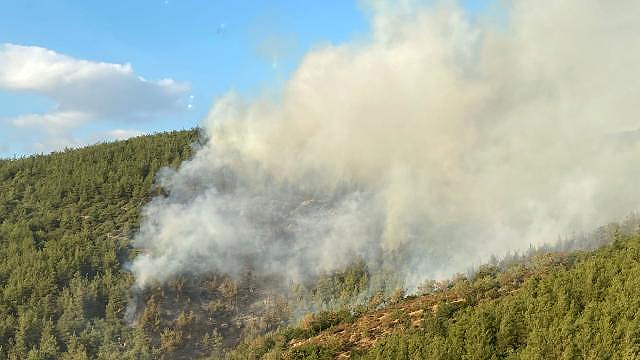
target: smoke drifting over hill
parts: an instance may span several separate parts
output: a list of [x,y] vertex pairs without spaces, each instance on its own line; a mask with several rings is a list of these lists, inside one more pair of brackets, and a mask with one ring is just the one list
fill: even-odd
[[185,272],[218,271],[237,273],[247,261],[259,270],[299,278],[340,267],[357,256],[373,263],[383,259],[397,259],[409,285],[428,277],[442,277],[495,253],[524,248],[621,217],[638,208],[640,87],[640,2],[633,0],[608,1],[588,0],[533,1],[511,0],[497,14],[470,18],[461,7],[450,3],[429,6],[407,5],[398,9],[382,2],[372,5],[372,33],[369,40],[318,48],[307,54],[277,99],[265,98],[247,101],[232,93],[217,100],[203,125],[209,138],[193,159],[174,171],[166,170],[158,182],[169,194],[152,200],[144,209],[144,221],[134,242],[147,251],[130,264],[139,287]]

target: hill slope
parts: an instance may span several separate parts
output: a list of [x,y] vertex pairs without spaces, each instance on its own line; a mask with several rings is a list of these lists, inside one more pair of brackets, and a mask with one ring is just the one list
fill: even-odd
[[[291,315],[287,300],[272,291],[278,281],[247,270],[240,280],[218,273],[179,275],[162,284],[154,284],[137,296],[138,310],[131,325],[124,318],[131,297],[132,275],[125,267],[139,251],[131,247],[131,240],[140,222],[141,208],[153,196],[162,196],[164,190],[153,186],[156,172],[163,167],[176,167],[193,154],[191,144],[198,141],[197,130],[152,135],[79,149],[12,160],[0,160],[0,359],[159,359],[220,358],[223,349],[234,347],[242,337],[250,337],[275,329],[288,321]],[[342,297],[345,302],[362,291],[368,277],[363,264],[357,263],[343,274],[330,274],[321,281],[322,289],[318,290],[313,286],[297,286],[296,297],[304,298],[311,293],[321,301]]]
[[614,243],[592,252],[554,253],[537,256],[530,261],[511,264],[500,269],[494,266],[483,266],[470,281],[462,276],[433,288],[431,294],[407,298],[382,308],[375,308],[354,316],[342,316],[338,313],[326,313],[307,318],[299,328],[291,328],[245,343],[229,356],[233,359],[323,359],[344,358],[367,359],[640,359],[640,235],[625,235],[615,225],[608,228]]
[[[303,284],[293,284],[283,295],[273,291],[280,280],[253,273],[249,267],[240,280],[216,273],[177,276],[164,284],[155,284],[140,294],[140,305],[135,324],[127,324],[124,317],[133,278],[125,267],[137,252],[129,243],[140,221],[141,207],[152,197],[164,191],[153,186],[155,174],[163,166],[175,167],[192,155],[191,144],[199,140],[196,130],[154,135],[42,156],[0,161],[0,359],[157,359],[226,358],[235,359],[328,358],[401,359],[441,358],[445,359],[540,358],[640,358],[640,238],[637,234],[637,220],[602,228],[593,236],[566,243],[555,249],[572,249],[614,243],[594,252],[545,254],[512,258],[495,265],[481,267],[470,280],[462,276],[443,282],[427,282],[421,290],[425,295],[404,298],[402,290],[390,295],[373,291],[368,298],[362,294],[371,289],[371,279],[389,275],[370,272],[365,263],[357,260],[345,270],[322,275]],[[328,308],[335,309],[305,316],[298,327],[285,326],[302,312]]]
[[191,144],[197,140],[197,132],[192,130],[139,137],[125,141],[97,145],[86,148],[13,160],[0,160],[0,358],[20,359],[83,358],[139,358],[130,345],[145,347],[144,338],[134,339],[136,334],[121,321],[132,276],[122,268],[133,254],[129,244],[130,235],[139,222],[140,207],[149,198],[156,171],[163,166],[175,166],[192,154]]

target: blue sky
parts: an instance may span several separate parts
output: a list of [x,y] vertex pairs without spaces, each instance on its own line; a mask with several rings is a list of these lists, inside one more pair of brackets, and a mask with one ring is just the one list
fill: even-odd
[[[0,13],[0,156],[5,157],[42,152],[145,133],[195,127],[206,114],[215,98],[233,90],[246,97],[279,87],[309,49],[323,43],[339,43],[368,36],[369,24],[366,12],[358,1],[335,0],[327,1],[197,1],[175,0],[103,1],[4,1]],[[463,2],[466,8],[480,10],[487,1],[471,0]]]

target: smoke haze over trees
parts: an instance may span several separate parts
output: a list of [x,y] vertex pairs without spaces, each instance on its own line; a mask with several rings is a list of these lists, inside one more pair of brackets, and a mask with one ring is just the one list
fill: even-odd
[[204,124],[208,140],[191,161],[161,175],[158,183],[168,194],[154,199],[143,211],[144,220],[134,243],[146,251],[131,264],[138,288],[183,273],[221,271],[236,274],[248,261],[262,273],[278,274],[294,280],[339,268],[359,256],[369,264],[390,263],[403,274],[410,288],[426,277],[441,278],[495,255],[540,244],[620,218],[637,208],[640,198],[636,184],[640,146],[637,117],[640,70],[639,24],[632,15],[640,10],[638,1],[511,1],[492,14],[472,17],[452,2],[423,5],[411,2],[370,4],[373,30],[368,39],[321,47],[307,54],[279,96],[246,100],[232,93],[217,100]]

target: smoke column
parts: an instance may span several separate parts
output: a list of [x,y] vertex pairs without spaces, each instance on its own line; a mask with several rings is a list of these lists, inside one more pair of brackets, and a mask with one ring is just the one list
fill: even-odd
[[640,201],[640,121],[640,1],[552,0],[534,1],[512,0],[483,15],[470,17],[463,8],[451,2],[423,5],[407,2],[377,2],[370,4],[372,31],[367,39],[317,48],[306,55],[278,96],[247,100],[233,93],[218,99],[203,124],[208,139],[202,148],[176,171],[164,170],[157,180],[169,195],[157,197],[146,206],[135,245],[146,250],[131,264],[138,288],[177,274],[219,271],[236,274],[248,259],[261,271],[298,279],[343,266],[356,256],[371,262],[387,258],[401,259],[398,269],[410,286],[426,277],[439,278],[461,270],[491,255],[544,243],[564,234],[588,230],[636,210]]

